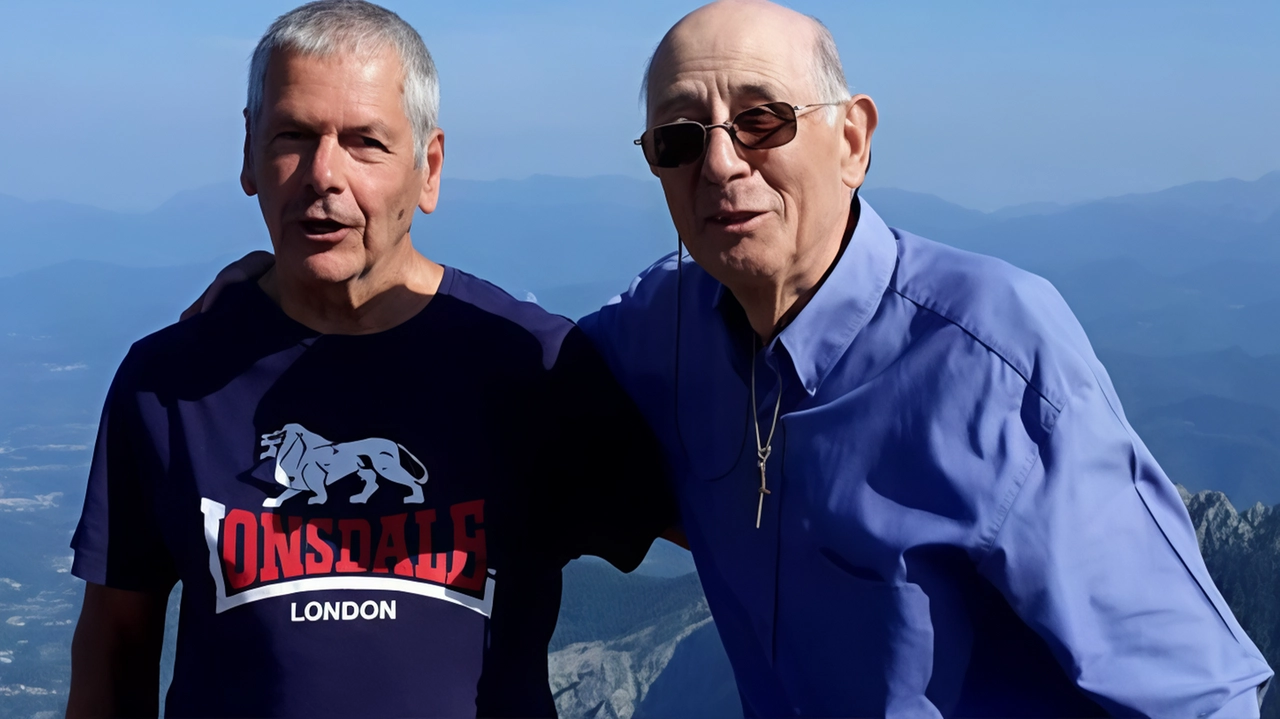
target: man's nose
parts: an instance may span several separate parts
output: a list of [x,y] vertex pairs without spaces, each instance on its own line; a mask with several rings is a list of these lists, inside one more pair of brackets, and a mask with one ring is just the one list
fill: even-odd
[[346,189],[345,174],[344,152],[337,138],[329,135],[323,135],[318,140],[311,158],[307,180],[312,189],[319,195],[340,194]]
[[708,128],[707,146],[702,168],[702,173],[705,179],[715,184],[725,184],[730,180],[750,172],[750,166],[739,153],[740,148],[730,135],[729,130],[723,126]]

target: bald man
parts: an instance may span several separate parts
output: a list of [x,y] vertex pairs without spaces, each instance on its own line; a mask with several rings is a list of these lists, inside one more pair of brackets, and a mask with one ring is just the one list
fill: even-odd
[[669,257],[645,271],[626,294],[581,322],[661,437],[673,468],[685,532],[749,716],[1256,716],[1271,671],[1212,583],[1178,493],[1126,420],[1111,383],[1076,319],[1050,283],[992,258],[961,252],[887,226],[856,193],[865,178],[878,112],[869,96],[850,96],[830,33],[812,18],[764,2],[720,2],[691,12],[665,35],[646,72],[647,129],[638,142],[663,188],[673,221],[694,262]]
[[[646,72],[647,128],[637,143],[662,185],[674,224],[693,261],[669,256],[642,273],[627,293],[580,321],[659,436],[673,470],[684,530],[738,683],[745,714],[753,716],[1256,716],[1272,672],[1208,576],[1191,523],[1176,491],[1126,420],[1111,383],[1073,314],[1048,282],[994,259],[955,250],[887,226],[857,193],[866,175],[878,111],[869,96],[850,96],[833,39],[815,20],[767,2],[720,2],[691,12],[665,35]],[[260,272],[260,257],[231,268],[230,276]]]

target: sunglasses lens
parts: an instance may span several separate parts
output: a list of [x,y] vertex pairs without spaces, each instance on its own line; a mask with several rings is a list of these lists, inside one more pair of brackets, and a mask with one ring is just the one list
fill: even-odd
[[704,149],[705,131],[700,124],[693,122],[678,122],[654,127],[646,133],[642,144],[646,159],[651,165],[662,168],[673,168],[696,161],[701,155]]
[[777,147],[790,142],[796,135],[797,124],[795,112],[791,105],[780,102],[763,105],[746,110],[735,117],[733,122],[738,140],[746,147],[754,149],[765,149]]
[[[675,168],[695,162],[701,157],[705,149],[708,129],[699,123],[688,120],[653,127],[642,136],[641,144],[647,161],[653,166],[661,168]],[[754,107],[739,113],[732,122],[734,140],[748,149],[767,149],[785,145],[797,136],[797,119],[793,106],[783,101]]]

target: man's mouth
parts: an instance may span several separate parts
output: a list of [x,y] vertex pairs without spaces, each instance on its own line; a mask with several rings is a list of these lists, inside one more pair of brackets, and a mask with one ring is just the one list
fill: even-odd
[[303,219],[298,223],[304,234],[310,238],[320,240],[326,240],[339,239],[344,230],[348,229],[348,226],[337,221],[326,219]]
[[734,211],[730,212],[721,212],[708,217],[707,223],[732,232],[749,231],[754,226],[754,221],[766,213],[756,211]]

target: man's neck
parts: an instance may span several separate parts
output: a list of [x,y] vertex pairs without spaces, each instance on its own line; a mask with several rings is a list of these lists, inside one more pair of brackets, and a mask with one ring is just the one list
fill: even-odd
[[785,329],[814,297],[838,262],[849,242],[858,222],[860,206],[855,195],[851,206],[843,233],[820,245],[807,264],[781,281],[753,287],[729,288],[742,307],[750,325],[765,345]]
[[358,335],[381,332],[403,323],[421,311],[436,294],[443,276],[443,267],[417,252],[406,236],[401,251],[379,258],[366,270],[348,281],[334,283],[303,279],[276,266],[259,280],[260,287],[292,319],[318,332],[325,334]]

